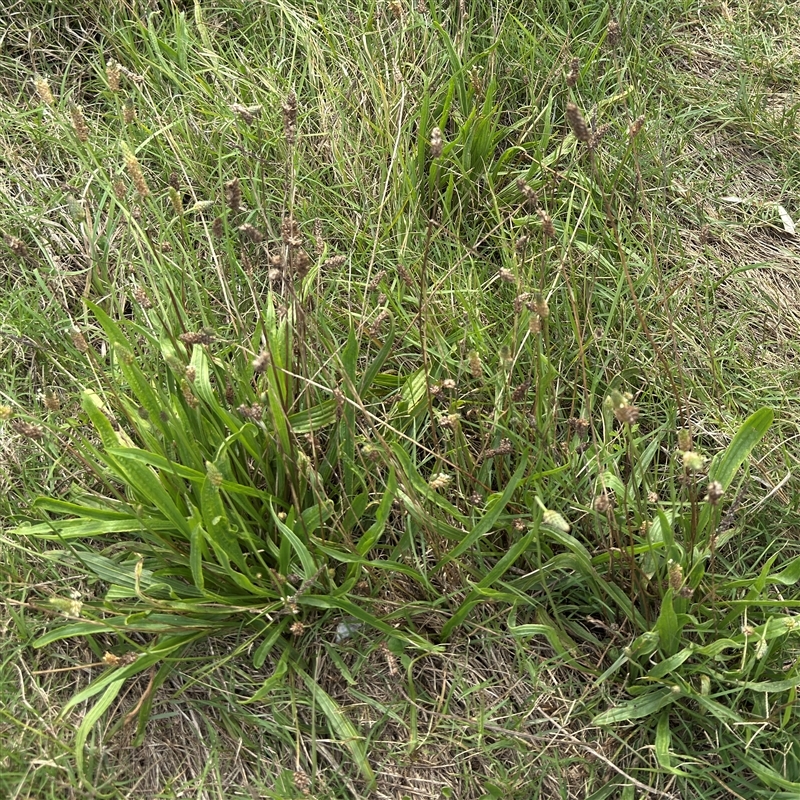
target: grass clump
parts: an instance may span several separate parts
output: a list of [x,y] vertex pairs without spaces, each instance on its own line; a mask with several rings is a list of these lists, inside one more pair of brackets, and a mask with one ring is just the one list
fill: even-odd
[[[132,10],[103,5],[91,22],[57,14],[45,29],[55,53],[73,53],[62,69],[27,61],[24,32],[36,17],[34,4],[18,3],[0,70],[8,121],[2,125],[4,280],[2,447],[6,626],[14,646],[3,667],[5,784],[8,795],[273,796],[499,797],[790,796],[797,790],[795,586],[800,576],[796,541],[780,534],[796,522],[793,346],[782,311],[790,302],[779,280],[797,253],[790,230],[795,198],[760,179],[793,178],[791,112],[738,103],[729,71],[701,75],[705,57],[726,65],[748,52],[742,89],[774,99],[788,67],[759,53],[754,24],[782,24],[762,2],[745,21],[706,6],[662,1],[612,16],[604,5],[460,6],[450,15],[434,4],[347,5],[228,3]],[[717,153],[741,153],[750,141],[741,172],[715,168]],[[695,21],[712,12],[715,28],[719,41]]]

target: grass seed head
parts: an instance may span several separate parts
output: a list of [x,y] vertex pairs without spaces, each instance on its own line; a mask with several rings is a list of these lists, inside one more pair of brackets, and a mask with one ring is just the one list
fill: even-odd
[[258,403],[254,403],[249,406],[245,404],[240,405],[237,410],[243,417],[249,420],[256,421],[260,420],[263,417],[264,409],[262,405]]
[[34,88],[41,102],[49,107],[53,106],[55,102],[54,97],[50,88],[48,80],[40,75],[36,74],[33,79]]
[[225,183],[225,197],[226,203],[230,211],[235,214],[242,210],[242,193],[239,178],[236,177]]
[[576,58],[573,58],[570,63],[570,70],[567,76],[566,81],[567,87],[574,88],[577,84],[580,72],[580,59]]
[[377,316],[370,326],[370,334],[374,337],[378,337],[381,331],[383,324],[390,315],[389,310],[383,309]]
[[724,494],[724,489],[722,485],[719,481],[711,481],[708,485],[706,499],[709,504],[713,506],[718,505]]
[[683,586],[684,575],[682,566],[677,563],[672,563],[669,568],[669,586],[673,591],[674,594],[678,594]]
[[75,222],[79,223],[85,219],[85,213],[84,208],[80,201],[75,197],[70,194],[67,198],[67,202],[69,211],[70,218]]
[[85,338],[79,328],[73,327],[70,333],[70,336],[74,345],[79,352],[83,354],[87,353],[89,348]]
[[507,438],[502,438],[500,443],[496,450],[498,454],[505,455],[511,454],[515,451],[511,440]]
[[510,439],[504,437],[501,441],[498,447],[487,450],[484,455],[484,460],[492,458],[501,455],[509,455],[515,451]]
[[199,401],[194,394],[191,385],[188,381],[181,381],[181,390],[185,401],[190,408],[195,408],[199,405]]
[[264,235],[256,227],[249,223],[245,223],[239,226],[238,230],[252,242],[255,243],[259,243],[264,240]]
[[512,401],[519,402],[525,399],[531,386],[531,379],[529,378],[513,390],[512,395]]
[[138,160],[128,144],[123,141],[122,146],[123,157],[128,174],[133,182],[139,197],[144,199],[150,195],[150,191]]
[[255,357],[251,363],[255,373],[260,374],[264,373],[270,364],[270,355],[265,351],[261,351],[258,356]]
[[477,379],[482,377],[483,371],[482,362],[480,356],[476,350],[472,350],[469,354],[469,368],[471,376]]
[[292,216],[286,216],[282,218],[281,229],[283,243],[291,248],[296,248],[301,246],[303,242],[300,232],[299,225],[296,219]]
[[122,71],[120,64],[114,60],[109,60],[106,65],[106,76],[109,88],[113,92],[118,92],[120,88],[120,83]]
[[585,120],[576,104],[569,102],[566,107],[566,117],[569,125],[577,139],[582,142],[588,144],[591,139],[591,133]]
[[455,411],[454,413],[442,415],[439,419],[439,423],[442,427],[449,428],[455,428],[460,422],[461,418],[461,414]]
[[399,669],[396,656],[391,651],[388,647],[385,642],[381,642],[381,650],[386,661],[390,676],[395,676],[399,673]]
[[216,238],[222,238],[224,231],[224,225],[223,220],[221,216],[214,217],[211,227],[212,235]]
[[127,68],[121,64],[117,63],[120,73],[133,83],[139,85],[144,84],[145,77]]
[[235,103],[230,106],[230,110],[234,113],[248,125],[253,124],[262,111],[262,105],[257,105],[245,106],[239,103]]
[[320,257],[323,253],[325,248],[325,241],[323,235],[323,229],[321,220],[317,219],[314,223],[313,228],[315,243],[315,254]]
[[585,439],[588,434],[590,425],[589,421],[583,418],[576,418],[578,417],[568,419],[568,426],[570,431],[581,439]]
[[84,142],[88,140],[90,132],[81,106],[73,104],[70,107],[70,113],[73,129],[79,141]]
[[293,264],[297,277],[301,279],[305,277],[308,274],[311,263],[311,259],[305,248],[298,248],[293,257]]
[[290,147],[295,143],[296,137],[297,109],[297,98],[294,90],[291,90],[288,95],[282,107],[284,126],[284,135],[287,143]]
[[369,461],[374,463],[380,461],[382,457],[381,449],[372,443],[368,442],[361,446],[360,454]]
[[632,424],[638,419],[639,409],[631,404],[633,398],[630,393],[623,393],[615,389],[606,398],[603,405],[612,410],[617,420],[623,423]]
[[606,514],[613,509],[614,504],[612,496],[605,491],[603,491],[595,496],[592,503],[592,506],[594,510],[601,514]]
[[46,409],[51,412],[58,411],[61,407],[61,402],[58,393],[51,390],[45,390],[43,398],[43,402]]
[[[301,770],[296,770],[293,775],[293,781],[296,789],[304,796],[310,796],[311,792],[311,780],[305,772]],[[295,626],[299,624],[299,632],[302,633],[303,625],[301,622],[295,622],[290,629],[294,635],[300,635],[295,631]]]
[[430,148],[431,157],[435,159],[441,157],[443,150],[443,143],[442,132],[439,127],[434,127],[431,133]]
[[537,209],[539,205],[539,199],[537,194],[534,189],[530,186],[524,178],[521,177],[517,179],[517,186],[519,190],[524,197],[531,209]]
[[70,617],[78,617],[81,615],[83,603],[76,598],[66,599],[68,598],[52,597],[47,601],[65,616]]
[[636,423],[640,415],[640,410],[637,406],[631,405],[626,403],[614,409],[615,416],[619,422],[625,425],[632,425]]
[[183,372],[184,366],[180,359],[173,355],[169,354],[165,356],[165,362],[172,372],[177,375]]
[[182,198],[179,192],[173,187],[169,186],[168,190],[169,196],[175,215],[179,217],[183,217],[184,211]]
[[611,48],[615,48],[619,44],[621,31],[619,23],[613,19],[608,22],[606,33],[606,41]]
[[596,149],[612,127],[607,123],[598,127],[592,134],[588,145],[590,149]]
[[403,282],[408,288],[413,289],[415,288],[415,284],[414,280],[409,272],[403,264],[399,263],[397,265],[397,272],[399,276]]
[[435,491],[447,488],[452,483],[452,477],[444,472],[440,472],[433,475],[429,481],[429,487]]
[[26,421],[21,419],[15,419],[10,422],[11,427],[20,435],[27,439],[34,440],[41,440],[44,436],[44,427]]
[[331,269],[335,269],[343,265],[346,261],[346,257],[342,255],[338,255],[327,258],[322,264],[322,268],[327,270]]
[[129,97],[125,99],[123,110],[123,120],[126,125],[131,125],[136,119],[136,111],[134,102],[132,98]]
[[197,344],[202,345],[209,345],[215,341],[215,333],[210,329],[206,328],[199,332],[187,332],[182,334],[178,337],[183,343],[193,345]]
[[631,123],[628,129],[628,134],[631,139],[635,138],[641,131],[644,125],[645,121],[645,116],[641,115],[635,120]]
[[686,451],[682,453],[682,460],[684,469],[687,474],[691,474],[696,473],[702,470],[706,461],[705,457],[695,451]]
[[542,226],[542,233],[547,238],[555,238],[555,229],[551,217],[542,209],[538,209],[537,213],[540,219]]
[[386,269],[380,269],[367,287],[367,292],[371,292],[376,291],[379,287],[381,282],[385,276],[387,271]]
[[17,257],[24,257],[27,253],[27,247],[22,240],[9,234],[4,234],[3,239],[6,244]]

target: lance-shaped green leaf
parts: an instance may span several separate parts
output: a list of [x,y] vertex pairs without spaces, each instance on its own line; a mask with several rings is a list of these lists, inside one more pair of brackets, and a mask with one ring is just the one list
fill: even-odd
[[682,696],[680,692],[674,692],[668,688],[661,688],[635,697],[596,716],[592,721],[593,725],[602,726],[628,722],[652,716],[661,709],[673,703]]

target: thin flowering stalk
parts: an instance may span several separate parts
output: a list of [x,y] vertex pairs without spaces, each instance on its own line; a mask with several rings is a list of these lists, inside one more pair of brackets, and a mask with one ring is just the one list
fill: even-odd
[[[420,273],[418,321],[420,334],[420,347],[426,381],[430,383],[430,367],[427,348],[427,270],[434,220],[434,201],[438,196],[440,162],[443,151],[443,143],[442,132],[437,126],[431,131],[430,144],[430,155],[433,160],[434,178],[428,203],[428,217],[422,263]],[[430,392],[426,392],[426,396],[432,437],[435,449],[438,449],[438,437],[436,421]]]
[[704,469],[706,462],[706,458],[692,448],[679,453],[682,469],[682,481],[686,485],[689,496],[690,508],[690,528],[687,546],[689,552],[690,568],[693,564],[695,547],[697,543],[697,538],[699,533],[700,507],[700,496],[698,490],[699,477]]
[[281,107],[284,126],[284,138],[286,145],[285,168],[285,185],[286,197],[285,208],[289,217],[293,217],[295,183],[294,168],[294,157],[297,139],[297,125],[298,105],[296,93],[291,89]]
[[709,562],[707,571],[711,576],[711,596],[715,611],[715,620],[718,622],[716,618],[716,576],[714,570],[716,554],[716,547],[720,515],[721,511],[719,507],[720,502],[724,494],[724,489],[721,483],[715,480],[708,484],[705,500],[711,507],[711,520],[708,545],[709,549]]
[[[615,215],[611,205],[611,200],[602,180],[600,159],[595,159],[595,151],[589,145],[588,149],[593,175],[601,196],[607,224],[613,235],[621,269],[630,294],[631,301],[642,332],[659,360],[670,383],[673,395],[684,416],[688,418],[685,383],[679,361],[675,359],[678,366],[678,383],[660,345],[655,341],[640,304],[629,268],[627,255],[622,243]],[[641,178],[636,160],[636,138],[645,122],[643,115],[633,122],[629,130],[628,153],[633,153],[640,184]],[[580,126],[574,112],[570,111],[568,103],[568,116],[574,117],[569,124]],[[675,337],[671,319],[668,315],[668,323],[673,335],[673,349],[675,346]],[[654,245],[651,249],[653,256],[657,260],[657,249]],[[583,364],[583,344],[579,339],[579,346],[581,350],[581,360]],[[642,200],[646,202],[646,193],[642,192]],[[592,143],[590,134],[587,146]],[[577,309],[574,309],[577,324]]]

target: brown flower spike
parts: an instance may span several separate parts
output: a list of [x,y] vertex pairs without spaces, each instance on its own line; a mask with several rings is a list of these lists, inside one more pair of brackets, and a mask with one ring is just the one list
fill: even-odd
[[575,104],[570,102],[566,107],[566,117],[571,129],[578,140],[588,144],[591,140],[591,133],[581,112]]

